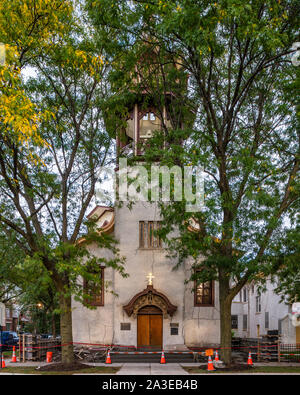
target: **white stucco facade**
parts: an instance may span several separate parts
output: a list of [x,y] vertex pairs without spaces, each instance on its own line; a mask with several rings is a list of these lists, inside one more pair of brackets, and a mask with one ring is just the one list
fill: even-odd
[[258,286],[254,284],[247,284],[234,299],[232,305],[232,314],[238,322],[238,328],[232,328],[236,337],[246,337],[255,338],[259,336],[267,335],[268,331],[278,331],[281,336],[282,343],[289,344],[293,344],[299,341],[299,327],[294,326],[291,319],[291,305],[281,301],[281,297],[273,291],[277,286],[269,280],[267,280],[264,292],[259,292]]
[[[118,246],[121,255],[126,257],[126,271],[130,277],[124,278],[118,273],[109,268],[104,269],[105,276],[104,280],[110,284],[104,295],[104,305],[91,310],[74,300],[72,306],[73,310],[73,342],[96,344],[110,344],[132,346],[137,346],[137,317],[128,315],[124,308],[135,296],[147,288],[147,273],[153,273],[153,288],[158,292],[164,295],[176,309],[173,315],[164,313],[162,327],[162,344],[164,349],[184,349],[188,346],[211,346],[218,345],[220,340],[219,306],[218,285],[214,284],[213,306],[195,306],[193,289],[194,283],[184,281],[190,277],[190,267],[188,262],[177,270],[173,270],[175,262],[166,257],[166,252],[163,248],[151,249],[139,247],[139,221],[159,221],[158,211],[156,205],[146,202],[138,202],[131,210],[125,206],[116,208],[108,213],[104,209],[95,210],[98,216],[100,212],[99,226],[104,223],[109,223],[112,216],[114,222],[113,235],[118,241]],[[108,252],[99,250],[93,245],[89,245],[89,249],[96,255],[100,256]],[[121,330],[121,323],[130,324],[130,330]],[[171,333],[171,324],[178,328],[178,334]],[[101,210],[105,213],[101,217]]]

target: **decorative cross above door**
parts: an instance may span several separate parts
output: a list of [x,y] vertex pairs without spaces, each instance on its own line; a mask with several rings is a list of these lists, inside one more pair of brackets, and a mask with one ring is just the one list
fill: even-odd
[[153,281],[152,280],[156,277],[152,275],[154,274],[150,273],[146,276],[148,279],[148,285],[153,285]]

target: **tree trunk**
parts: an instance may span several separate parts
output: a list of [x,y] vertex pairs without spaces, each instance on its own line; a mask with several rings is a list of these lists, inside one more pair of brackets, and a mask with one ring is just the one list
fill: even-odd
[[221,274],[219,277],[219,289],[220,311],[220,342],[221,348],[220,352],[222,361],[227,365],[231,365],[231,299],[229,296],[229,290],[230,290],[228,277],[222,278]]
[[52,310],[51,311],[51,320],[52,334],[53,338],[56,338],[56,317]]
[[72,324],[71,300],[71,296],[67,296],[61,293],[59,299],[60,311],[61,309],[60,316],[60,329],[61,333],[62,353],[62,363],[67,364],[71,364],[75,361],[73,347]]

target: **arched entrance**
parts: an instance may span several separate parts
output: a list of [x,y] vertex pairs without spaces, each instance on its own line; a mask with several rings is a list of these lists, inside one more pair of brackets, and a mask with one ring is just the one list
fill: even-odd
[[170,302],[166,295],[154,289],[153,285],[148,285],[147,288],[133,296],[129,303],[123,307],[124,311],[128,314],[129,317],[137,317],[137,346],[141,348],[161,349],[163,346],[163,318],[172,317],[178,308]]
[[162,349],[163,339],[163,315],[161,310],[157,307],[148,305],[143,307],[138,311],[137,318],[137,348],[150,349],[154,350],[157,349]]

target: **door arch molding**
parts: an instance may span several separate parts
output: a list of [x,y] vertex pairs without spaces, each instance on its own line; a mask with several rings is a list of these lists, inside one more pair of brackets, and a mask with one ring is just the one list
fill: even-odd
[[141,309],[147,306],[154,306],[161,310],[164,318],[166,318],[169,316],[173,316],[177,309],[177,306],[173,305],[167,297],[167,296],[159,292],[153,288],[153,285],[148,285],[146,289],[140,292],[133,297],[127,305],[123,306],[124,310],[130,318],[130,316],[136,317],[140,309]]

